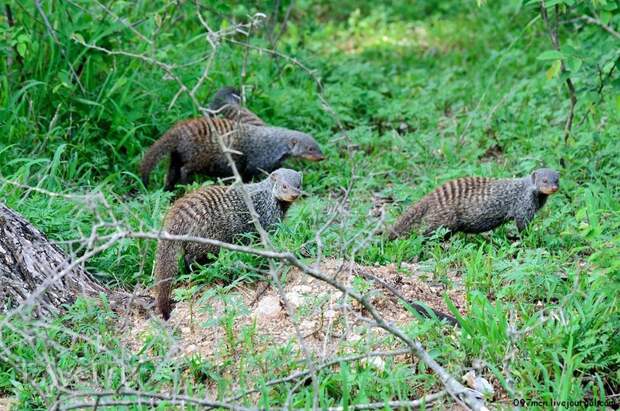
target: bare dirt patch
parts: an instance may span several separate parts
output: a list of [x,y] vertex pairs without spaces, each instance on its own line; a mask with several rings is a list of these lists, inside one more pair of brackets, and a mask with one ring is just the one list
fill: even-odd
[[[286,307],[275,288],[264,283],[242,284],[225,293],[218,292],[222,285],[209,286],[192,303],[179,301],[173,311],[169,323],[178,336],[177,348],[180,355],[197,354],[216,363],[223,357],[229,357],[236,350],[244,350],[232,336],[250,333],[255,336],[254,350],[263,350],[274,345],[288,344],[299,345],[293,320],[298,324],[298,331],[309,350],[320,358],[356,351],[355,346],[361,344],[367,349],[385,349],[383,342],[387,334],[380,329],[369,327],[369,318],[361,305],[324,282],[313,279],[294,268],[286,274],[284,292],[290,311]],[[446,293],[463,315],[466,311],[465,295],[460,279],[455,276],[448,276],[448,285],[432,280],[432,273],[424,272],[420,265],[403,263],[399,268],[393,264],[385,266],[367,266],[334,260],[324,260],[321,265],[322,271],[350,287],[354,287],[367,293],[375,306],[385,319],[402,326],[416,320],[399,300],[380,285],[364,279],[363,273],[369,273],[381,279],[394,288],[405,298],[422,303],[444,313],[450,313],[442,297]],[[125,341],[130,348],[137,350],[157,326],[155,321],[136,317],[126,329]]]
[[15,403],[15,399],[14,398],[6,397],[1,397],[0,395],[0,411],[9,411],[14,404]]

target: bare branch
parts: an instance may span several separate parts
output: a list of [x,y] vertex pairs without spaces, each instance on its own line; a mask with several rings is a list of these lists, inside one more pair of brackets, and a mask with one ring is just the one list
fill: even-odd
[[602,28],[617,39],[620,39],[620,32],[617,31],[610,26],[597,19],[590,16],[584,15],[579,18],[591,24],[592,24],[596,25]]
[[[572,128],[575,108],[577,101],[576,91],[573,83],[571,79],[568,75],[564,60],[560,58],[560,68],[561,74],[567,76],[565,81],[569,94],[570,101],[569,112],[565,123],[564,132],[564,142],[567,143]],[[555,50],[559,52],[560,50],[560,46],[558,36],[558,23],[559,13],[557,3],[555,6],[555,18],[553,26],[550,22],[544,0],[541,1],[540,13],[551,40],[552,45]]]
[[446,391],[440,391],[440,392],[428,395],[418,400],[402,401],[391,401],[362,404],[349,405],[348,407],[331,407],[327,409],[330,411],[342,411],[346,409],[353,410],[362,410],[385,409],[385,408],[394,409],[399,408],[414,409],[427,406],[440,399],[446,396]]

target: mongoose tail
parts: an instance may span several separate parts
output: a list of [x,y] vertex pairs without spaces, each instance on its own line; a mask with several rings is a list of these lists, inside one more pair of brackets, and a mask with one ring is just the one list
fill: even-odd
[[165,320],[169,320],[171,309],[170,296],[172,288],[172,280],[178,273],[178,258],[181,248],[178,242],[166,240],[160,240],[157,249],[157,255],[155,271],[155,281],[157,293],[156,304],[157,308]]
[[140,165],[140,173],[142,181],[145,187],[148,186],[149,176],[154,167],[161,161],[163,157],[172,152],[176,148],[175,139],[176,130],[173,128],[158,140],[148,149]]
[[413,226],[421,222],[428,209],[428,201],[423,198],[420,202],[409,208],[401,215],[393,226],[388,229],[388,239],[391,240],[401,237],[409,232]]
[[226,86],[219,89],[208,106],[208,109],[223,117],[236,122],[259,126],[265,126],[266,124],[263,120],[254,113],[241,105],[241,94],[239,90],[233,87]]

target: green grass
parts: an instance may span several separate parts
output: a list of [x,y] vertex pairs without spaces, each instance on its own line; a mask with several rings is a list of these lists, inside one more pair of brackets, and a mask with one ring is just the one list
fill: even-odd
[[[607,89],[598,95],[598,77],[584,67],[573,75],[580,100],[571,137],[564,144],[563,128],[569,102],[561,78],[547,79],[548,62],[536,58],[551,46],[535,8],[493,5],[394,2],[389,5],[349,2],[336,6],[326,2],[305,0],[295,7],[278,49],[306,64],[323,81],[325,98],[336,113],[335,117],[323,110],[314,79],[292,63],[250,50],[243,82],[253,87],[248,96],[249,107],[270,124],[312,132],[323,148],[328,160],[315,164],[292,160],[286,164],[303,172],[307,197],[294,206],[273,237],[276,248],[317,253],[314,235],[345,188],[354,182],[342,216],[323,233],[323,257],[351,258],[368,265],[420,260],[440,279],[449,271],[459,273],[466,288],[469,315],[461,320],[462,332],[442,330],[435,321],[412,320],[405,330],[422,341],[438,361],[457,377],[476,359],[482,359],[503,385],[502,362],[509,347],[508,320],[513,312],[516,329],[527,331],[515,339],[516,353],[511,366],[518,398],[545,400],[603,399],[620,388],[620,257],[620,143],[619,69],[611,73]],[[84,252],[73,241],[89,234],[96,223],[116,220],[133,229],[158,230],[172,195],[161,190],[165,167],[160,165],[147,191],[135,174],[144,149],[178,120],[198,114],[184,94],[169,108],[179,86],[158,68],[137,60],[88,50],[70,39],[76,34],[103,47],[150,55],[180,66],[175,72],[191,86],[201,74],[203,64],[182,66],[203,56],[208,47],[191,1],[176,8],[167,2],[112,2],[111,9],[149,37],[172,12],[178,20],[174,25],[165,20],[154,50],[101,9],[87,2],[76,2],[90,10],[92,16],[69,4],[46,3],[44,7],[55,27],[68,60],[46,34],[39,15],[29,1],[11,4],[18,26],[11,28],[1,19],[2,51],[17,42],[25,44],[23,66],[9,71],[4,60],[0,74],[0,173],[4,179],[63,194],[102,193],[110,207],[78,198],[53,197],[1,182],[0,198],[69,251]],[[218,365],[199,357],[157,360],[172,344],[166,333],[152,336],[137,355],[122,347],[110,310],[79,300],[63,317],[53,320],[48,328],[36,330],[27,344],[21,331],[32,332],[27,322],[17,321],[0,332],[11,361],[0,354],[0,392],[18,399],[20,409],[45,408],[59,393],[54,377],[77,389],[117,390],[125,377],[117,366],[119,359],[131,370],[130,387],[146,391],[171,391],[199,397],[214,387],[220,399],[228,397],[234,390],[289,374],[296,369],[297,347],[293,343],[256,352],[256,330],[246,329],[237,336],[221,317],[220,323],[238,354]],[[487,235],[456,235],[446,242],[435,239],[424,243],[416,236],[388,243],[378,237],[360,250],[354,236],[365,236],[379,221],[369,215],[375,194],[396,200],[388,208],[388,221],[438,184],[465,175],[499,177],[522,176],[543,165],[560,170],[562,190],[549,201],[520,240],[511,240],[517,229],[511,223]],[[441,386],[421,363],[405,364],[387,360],[385,373],[356,362],[319,375],[319,403],[322,407],[418,397]],[[103,282],[118,287],[149,286],[156,243],[143,240],[125,240],[88,261],[87,268]],[[254,281],[259,277],[251,268],[265,266],[260,258],[224,251],[218,262],[187,277],[197,289],[221,280]],[[246,54],[241,47],[222,42],[208,78],[196,96],[204,103],[220,85],[239,84]],[[560,33],[561,42],[576,48],[598,41],[589,54],[606,62],[619,56],[594,27],[573,31],[568,25]],[[274,6],[249,3],[232,8],[217,2],[203,12],[214,30],[253,11],[270,11]],[[261,390],[256,406],[283,406],[292,383]],[[296,407],[312,406],[312,386],[299,386],[291,402]],[[253,46],[270,47],[265,29],[259,29],[251,39]],[[72,80],[67,61],[80,68],[83,91]],[[492,146],[502,149],[498,157],[484,157]],[[221,298],[233,298],[230,287],[221,286]],[[58,374],[52,376],[42,358],[53,364]]]

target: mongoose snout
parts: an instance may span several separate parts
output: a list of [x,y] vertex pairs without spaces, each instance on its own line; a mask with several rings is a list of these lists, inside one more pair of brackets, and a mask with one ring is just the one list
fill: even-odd
[[299,132],[295,132],[295,134],[292,138],[290,143],[291,149],[291,156],[298,157],[311,161],[319,161],[324,160],[325,157],[313,136]]
[[540,192],[544,194],[549,195],[553,194],[558,191],[559,187],[559,174],[551,169],[540,169],[535,172],[532,177],[534,181]]
[[289,169],[279,169],[270,174],[270,178],[274,181],[273,190],[272,190],[274,197],[281,201],[292,203],[302,195],[301,183],[302,181],[301,174]]
[[310,161],[321,161],[325,159],[325,156],[321,153],[315,153],[317,154],[312,153],[308,153],[301,158],[303,158]]

